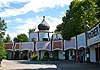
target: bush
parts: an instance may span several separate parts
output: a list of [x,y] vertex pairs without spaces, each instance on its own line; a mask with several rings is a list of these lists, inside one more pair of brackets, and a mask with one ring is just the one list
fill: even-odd
[[43,56],[43,59],[41,60],[47,61],[48,59],[48,57],[47,56]]
[[38,56],[36,55],[31,55],[31,60],[38,60]]
[[6,51],[4,46],[4,42],[0,41],[0,59],[5,59],[6,57]]

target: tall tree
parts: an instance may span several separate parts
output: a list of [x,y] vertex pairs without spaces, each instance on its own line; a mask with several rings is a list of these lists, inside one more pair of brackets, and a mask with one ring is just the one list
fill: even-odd
[[87,20],[89,23],[90,28],[91,28],[98,22],[98,18],[97,20],[96,16],[98,12],[97,6],[95,0],[73,0],[70,5],[69,8],[70,9],[66,11],[66,15],[62,18],[63,23],[62,24],[62,36],[63,38],[68,40],[73,36],[75,36],[85,31],[85,28],[84,27]]
[[100,0],[96,0],[96,3],[98,7],[98,10],[97,17],[99,20],[100,22]]
[[4,40],[5,43],[11,42],[11,38],[8,33],[6,37]]
[[5,34],[6,29],[7,27],[5,21],[0,18],[0,59],[3,58],[7,57],[6,56],[6,52],[4,47],[3,38]]
[[0,41],[0,59],[6,58],[6,51],[4,47],[4,42],[2,41]]
[[16,36],[18,37],[14,37],[13,41],[16,42],[28,42],[28,38],[26,34],[20,34],[18,35]]
[[4,37],[5,33],[7,27],[5,21],[1,19],[1,16],[0,19],[0,39],[2,39]]

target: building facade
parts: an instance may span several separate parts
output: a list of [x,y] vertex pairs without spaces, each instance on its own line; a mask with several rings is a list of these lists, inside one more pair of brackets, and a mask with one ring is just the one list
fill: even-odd
[[[86,33],[82,33],[74,37],[73,37],[69,40],[63,40],[61,34],[56,33],[52,32],[49,31],[50,26],[49,26],[45,20],[45,16],[43,16],[43,20],[42,21],[38,26],[38,31],[33,32],[35,33],[30,33],[29,36],[29,42],[13,43],[6,43],[5,45],[5,49],[6,49],[8,54],[7,58],[10,59],[30,59],[30,57],[34,52],[35,51],[38,56],[38,59],[41,60],[45,57],[44,56],[48,57],[48,58],[52,57],[56,60],[76,60],[76,58],[77,56],[79,61],[80,59],[80,58],[84,61],[90,60],[90,62],[95,62],[100,61],[100,23],[99,23],[94,27]],[[77,55],[76,52],[76,51],[78,51]],[[86,42],[87,40],[87,44],[86,46]]]

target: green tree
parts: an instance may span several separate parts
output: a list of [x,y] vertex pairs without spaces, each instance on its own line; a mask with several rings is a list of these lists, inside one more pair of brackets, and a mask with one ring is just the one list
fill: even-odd
[[33,29],[29,29],[29,34],[32,33],[34,33],[35,29],[34,27]]
[[3,41],[3,36],[4,38],[5,32],[7,27],[5,21],[0,18],[0,58],[5,58],[6,57],[6,53]]
[[62,18],[63,23],[62,24],[62,35],[63,39],[69,40],[70,38],[79,34],[85,31],[85,28],[84,27],[87,20],[89,23],[90,28],[92,28],[96,23],[97,25],[98,19],[97,20],[96,16],[98,12],[97,6],[95,1],[93,0],[73,0],[70,5],[69,8],[70,9],[66,11],[66,15]]
[[20,34],[18,35],[16,36],[18,37],[14,37],[13,41],[16,42],[28,42],[28,38],[26,34]]
[[55,32],[59,32],[57,33],[61,32],[62,28],[62,24],[58,24],[60,25],[57,25]]
[[1,16],[0,19],[0,39],[2,39],[4,37],[5,33],[7,27],[5,21],[1,19]]
[[0,41],[0,58],[2,59],[6,58],[6,51],[4,46],[4,42],[2,41]]
[[11,42],[11,38],[8,33],[6,37],[4,40],[5,43]]
[[100,0],[96,0],[96,3],[98,7],[98,11],[99,11],[97,14],[97,18],[98,18],[100,22]]

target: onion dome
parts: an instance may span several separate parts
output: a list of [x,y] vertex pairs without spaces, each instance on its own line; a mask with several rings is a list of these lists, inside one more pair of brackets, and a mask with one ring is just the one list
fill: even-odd
[[43,16],[43,18],[42,22],[38,25],[38,29],[41,30],[49,30],[50,28],[49,24],[45,21],[45,16]]

